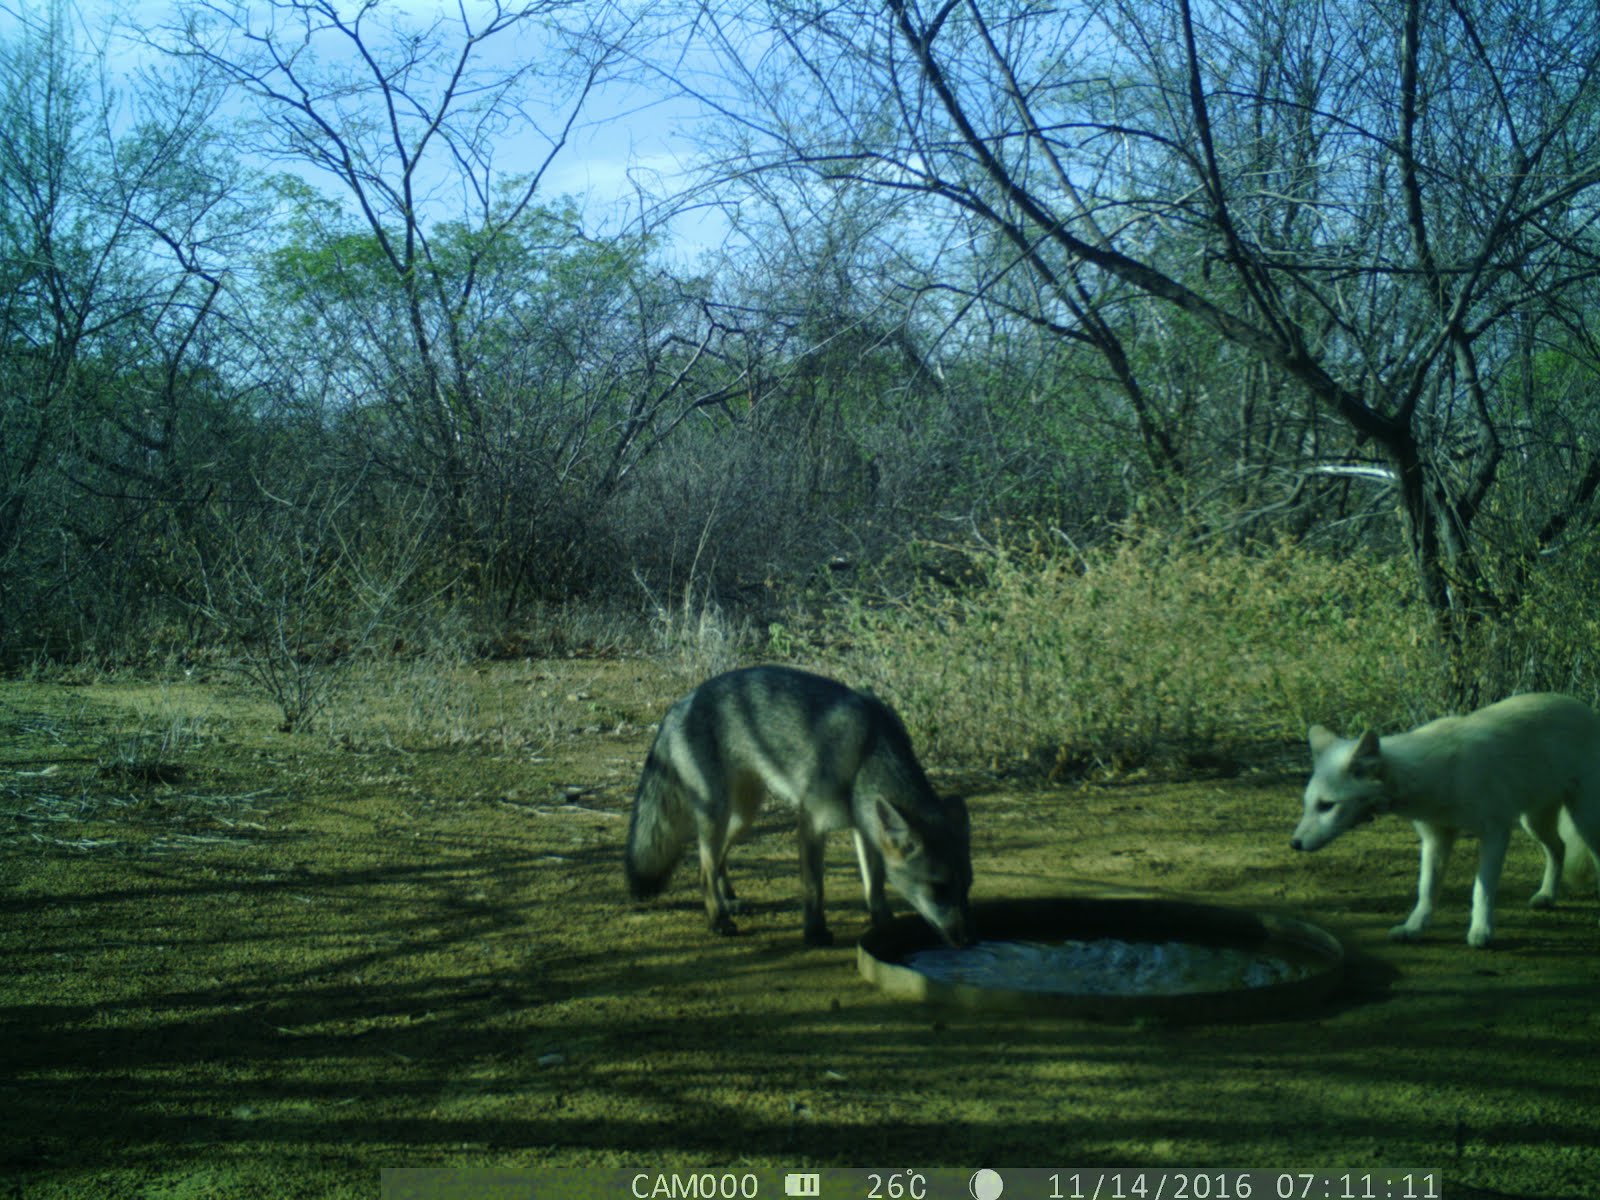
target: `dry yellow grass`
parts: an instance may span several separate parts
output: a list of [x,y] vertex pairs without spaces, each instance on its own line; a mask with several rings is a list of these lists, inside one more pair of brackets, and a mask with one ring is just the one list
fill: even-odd
[[1201,752],[1209,761],[1300,738],[1311,723],[1333,720],[1355,727],[1406,727],[1438,709],[1446,682],[1426,609],[1411,601],[1404,570],[1363,558],[1332,560],[1284,545],[1253,553],[1192,549],[1147,539],[1081,555],[1050,548],[1014,552],[1002,547],[973,558],[968,586],[925,588],[900,603],[853,608],[851,668],[898,706],[937,757],[1007,765],[1028,758],[1071,770],[1091,765],[1125,767]]

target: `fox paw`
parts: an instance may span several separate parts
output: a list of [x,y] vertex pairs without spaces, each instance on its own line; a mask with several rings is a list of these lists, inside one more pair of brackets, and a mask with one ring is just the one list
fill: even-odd
[[1470,947],[1477,948],[1485,948],[1490,945],[1492,938],[1492,931],[1488,929],[1474,928],[1469,930],[1466,941]]
[[1529,906],[1534,909],[1543,910],[1555,907],[1557,897],[1553,894],[1541,891],[1534,894],[1529,901]]
[[1424,931],[1420,928],[1414,928],[1407,924],[1403,923],[1391,927],[1388,932],[1388,936],[1392,941],[1409,942],[1420,940]]
[[825,947],[834,945],[834,936],[826,927],[818,926],[806,928],[804,932],[804,940],[806,945],[814,947]]

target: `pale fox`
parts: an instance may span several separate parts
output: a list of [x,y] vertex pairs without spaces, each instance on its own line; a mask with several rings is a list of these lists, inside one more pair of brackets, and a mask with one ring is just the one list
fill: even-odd
[[790,668],[767,666],[737,670],[709,679],[671,707],[662,721],[640,778],[627,839],[624,868],[630,893],[640,900],[660,893],[690,840],[697,840],[705,909],[712,932],[734,934],[734,892],[725,869],[728,850],[770,797],[795,808],[798,819],[805,941],[814,945],[831,944],[823,903],[823,849],[829,831],[852,829],[871,921],[876,927],[893,917],[885,895],[886,880],[953,946],[971,941],[968,895],[971,882],[968,811],[960,798],[940,798],[929,785],[900,718],[882,701],[824,677]]
[[1405,921],[1389,930],[1391,938],[1408,941],[1420,937],[1430,922],[1447,858],[1460,833],[1477,836],[1481,843],[1467,942],[1474,947],[1485,947],[1492,939],[1495,895],[1513,826],[1519,819],[1546,852],[1543,879],[1530,904],[1540,908],[1554,904],[1568,858],[1592,859],[1600,847],[1600,718],[1585,703],[1561,694],[1523,694],[1506,699],[1465,716],[1440,718],[1407,733],[1380,738],[1369,730],[1356,739],[1342,739],[1318,724],[1308,731],[1314,770],[1305,792],[1303,815],[1290,841],[1294,850],[1315,851],[1356,825],[1390,812],[1411,820],[1422,840],[1417,902]]

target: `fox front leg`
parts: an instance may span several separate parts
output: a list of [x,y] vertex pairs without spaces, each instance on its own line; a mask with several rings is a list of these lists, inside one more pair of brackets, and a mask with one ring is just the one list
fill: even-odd
[[853,834],[871,925],[875,928],[881,928],[893,920],[893,912],[886,898],[885,884],[886,872],[883,856],[858,829]]
[[1430,923],[1447,862],[1457,837],[1457,831],[1416,821],[1415,827],[1421,838],[1421,854],[1418,879],[1417,898],[1414,908],[1405,921],[1389,930],[1390,939],[1400,941],[1410,941],[1419,939]]

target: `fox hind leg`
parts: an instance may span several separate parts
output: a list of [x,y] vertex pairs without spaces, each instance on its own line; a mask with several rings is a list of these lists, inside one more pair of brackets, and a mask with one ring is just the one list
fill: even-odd
[[805,944],[812,946],[828,946],[833,944],[833,935],[827,927],[824,908],[824,882],[823,869],[825,834],[815,829],[812,822],[802,814],[798,824],[798,834],[803,914],[803,933]]
[[700,824],[698,844],[701,880],[709,930],[720,935],[734,935],[739,931],[732,918],[734,898],[726,867],[726,858],[732,840],[728,823],[703,818]]
[[1528,902],[1532,908],[1543,909],[1552,907],[1557,899],[1564,866],[1566,847],[1560,835],[1560,807],[1552,807],[1535,814],[1525,814],[1522,819],[1523,826],[1543,847],[1545,862],[1541,885]]
[[1487,829],[1481,837],[1479,866],[1473,889],[1471,922],[1467,938],[1468,944],[1476,948],[1486,947],[1492,939],[1495,898],[1511,832],[1509,828]]

